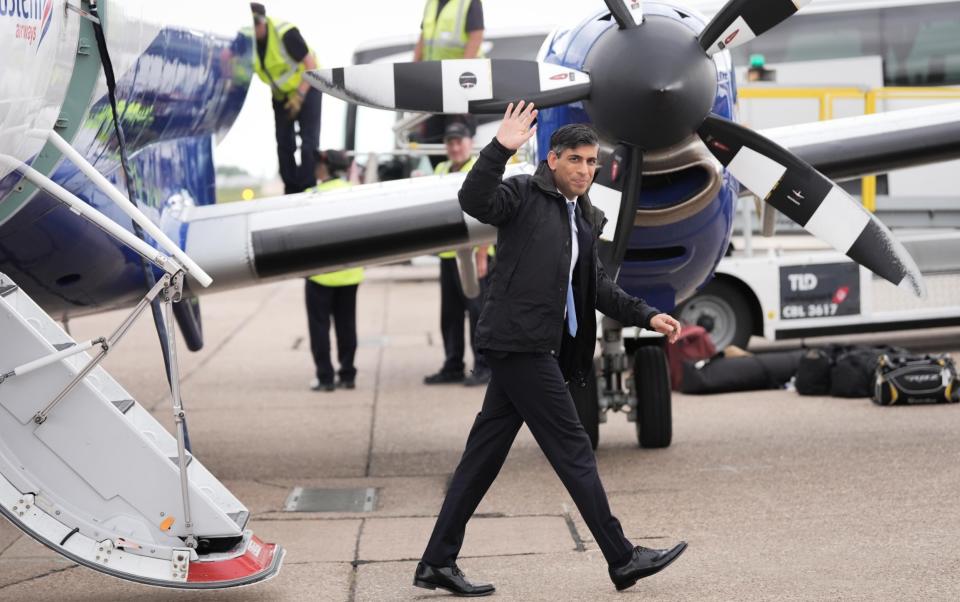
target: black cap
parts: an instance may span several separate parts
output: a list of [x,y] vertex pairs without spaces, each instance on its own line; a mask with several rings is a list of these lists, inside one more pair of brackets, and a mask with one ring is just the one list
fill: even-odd
[[261,3],[255,2],[250,3],[251,10],[254,15],[265,16],[266,14],[265,10],[265,6]]
[[321,151],[317,148],[314,152],[314,158],[319,163],[325,163],[331,172],[344,171],[350,167],[350,160],[346,153],[340,150],[330,149]]
[[444,142],[451,139],[472,138],[469,128],[464,124],[459,122],[455,122],[448,125],[445,130],[443,138]]

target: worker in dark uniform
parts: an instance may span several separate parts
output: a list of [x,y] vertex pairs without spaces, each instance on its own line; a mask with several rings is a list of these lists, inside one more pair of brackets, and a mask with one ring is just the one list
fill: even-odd
[[[426,0],[421,23],[421,34],[414,49],[414,61],[429,61],[483,57],[482,46],[484,30],[484,14],[481,0]],[[446,127],[453,123],[464,123],[470,130],[472,135],[476,129],[476,119],[470,115],[435,115],[427,119],[422,125],[419,133],[415,137],[418,142],[432,144],[439,143],[444,134]],[[443,158],[439,155],[430,155],[431,164],[435,167]]]
[[[488,246],[484,245],[475,249],[477,271],[481,292],[478,298],[470,299],[464,293],[460,279],[455,250],[440,252],[441,331],[445,360],[443,365],[437,373],[426,376],[423,381],[428,385],[439,384],[462,383],[468,386],[486,385],[490,378],[489,366],[475,347],[475,333],[486,285],[490,259]],[[467,127],[460,123],[452,123],[447,128],[444,138],[448,159],[435,167],[435,175],[442,175],[469,171],[477,160],[473,155],[473,139]],[[470,346],[474,357],[474,371],[466,376],[464,359],[465,351],[464,320],[465,314],[469,323]]]
[[[356,308],[358,287],[364,277],[364,269],[360,267],[316,275],[307,279],[305,292],[311,350],[315,367],[315,376],[310,389],[331,392],[338,386],[354,390],[357,371],[354,362],[357,347]],[[346,154],[335,150],[315,151],[317,185],[312,191],[321,193],[350,187],[350,183],[345,179],[350,162]],[[340,365],[337,375],[339,380],[334,383],[334,370],[331,359],[330,330],[331,316],[336,332],[338,361]]]
[[567,386],[584,386],[593,375],[593,357],[596,341],[595,308],[625,325],[641,326],[665,334],[672,344],[679,335],[680,325],[674,318],[625,293],[608,277],[598,259],[597,240],[605,218],[586,195],[595,175],[599,148],[597,136],[590,127],[580,124],[560,127],[551,138],[549,155],[533,176],[523,175],[501,180],[509,157],[535,133],[536,110],[522,102],[509,106],[495,139],[483,149],[460,190],[459,199],[464,212],[498,228],[497,264],[478,326],[477,345],[486,355],[493,373],[486,395],[450,484],[434,529],[415,573],[414,585],[430,589],[441,588],[460,595],[486,595],[495,591],[492,585],[469,582],[456,565],[468,521],[498,473],[521,426],[525,423],[568,491],[607,561],[610,577],[618,591],[664,568],[685,550],[685,542],[665,551],[633,546],[611,512],[599,475],[590,440],[581,424]]
[[[319,64],[297,28],[289,23],[275,21],[267,16],[263,4],[251,3],[257,44],[253,59],[255,73],[271,88],[280,175],[284,183],[285,194],[301,192],[316,184],[313,154],[319,143],[322,97],[302,76],[305,71],[319,68]],[[301,164],[296,161],[297,133],[295,125],[299,128]]]

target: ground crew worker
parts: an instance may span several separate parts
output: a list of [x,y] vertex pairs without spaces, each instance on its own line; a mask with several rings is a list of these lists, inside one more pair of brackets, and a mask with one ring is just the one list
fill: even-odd
[[414,61],[424,61],[469,58],[481,57],[481,47],[483,39],[484,23],[483,10],[481,0],[427,0],[421,25],[421,35],[414,49]]
[[[315,377],[311,383],[311,389],[331,392],[338,386],[348,389],[355,389],[356,370],[354,362],[357,345],[356,320],[356,304],[358,287],[364,276],[363,267],[316,275],[307,279],[305,294],[311,350],[315,367]],[[323,152],[315,151],[316,177],[320,183],[311,190],[321,192],[347,188],[352,185],[344,179],[350,163],[348,157],[342,151],[328,150]],[[335,385],[329,336],[331,315],[336,329],[338,360],[340,368],[337,372],[338,380]]]
[[[477,271],[482,291],[477,299],[470,299],[464,294],[460,280],[455,251],[440,252],[441,332],[444,346],[445,360],[441,370],[424,378],[425,384],[463,383],[468,386],[484,385],[490,380],[490,370],[482,355],[477,353],[474,343],[475,337],[474,333],[482,305],[487,280],[488,266],[488,248],[484,245],[476,250]],[[472,156],[473,140],[467,127],[460,123],[453,123],[447,127],[444,138],[448,159],[434,168],[437,175],[469,171],[477,159]],[[468,313],[470,342],[474,357],[474,369],[472,375],[466,376],[464,360],[465,349],[464,328],[464,314]]]
[[[421,34],[414,50],[414,61],[427,61],[483,57],[482,48],[484,28],[484,18],[481,0],[428,0],[425,5],[421,26]],[[448,125],[455,122],[467,123],[473,133],[476,128],[476,121],[469,115],[434,115],[424,122],[417,138],[420,143],[436,143],[440,141]],[[435,166],[444,159],[439,155],[430,155],[431,163]]]
[[[297,28],[291,24],[273,20],[266,16],[264,5],[259,3],[251,3],[255,26],[256,48],[253,59],[255,71],[263,82],[271,87],[280,175],[284,183],[285,194],[301,192],[316,184],[314,157],[314,150],[319,146],[322,100],[321,93],[310,85],[303,77],[304,70],[319,68],[315,57]],[[299,128],[301,164],[296,161],[297,139],[296,123]]]

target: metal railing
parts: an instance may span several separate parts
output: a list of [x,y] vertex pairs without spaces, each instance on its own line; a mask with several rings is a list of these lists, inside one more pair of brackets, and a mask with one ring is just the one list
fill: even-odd
[[[819,104],[819,121],[828,120],[834,118],[834,104],[837,99],[860,100],[863,104],[864,114],[873,114],[878,112],[878,103],[882,100],[960,100],[960,87],[886,87],[876,88],[852,87],[742,87],[738,89],[739,97],[745,99],[770,99],[791,100],[806,99],[817,100]],[[871,212],[876,212],[877,184],[876,175],[862,177],[861,199],[864,207]]]

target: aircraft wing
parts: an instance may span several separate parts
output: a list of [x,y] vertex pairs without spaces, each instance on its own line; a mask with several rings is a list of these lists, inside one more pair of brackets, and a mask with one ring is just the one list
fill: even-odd
[[[245,202],[186,208],[181,218],[187,227],[186,250],[215,280],[211,290],[224,290],[257,282],[307,275],[349,267],[384,263],[455,248],[461,248],[495,241],[496,230],[463,214],[456,197],[465,174],[452,174],[367,185],[321,193],[305,193]],[[765,130],[761,133],[794,153],[828,177],[837,180],[852,179],[886,171],[960,158],[960,102],[937,106],[844,118]],[[506,176],[533,171],[529,163],[509,166]]]
[[848,180],[893,170],[960,158],[960,102],[941,105],[845,118],[763,130],[762,134],[794,153],[829,178],[836,180]]
[[[181,218],[187,228],[185,251],[213,277],[212,290],[224,290],[263,281],[308,275],[351,267],[383,263],[446,250],[493,242],[496,236],[495,228],[481,223],[462,213],[457,196],[466,174],[450,174],[358,186],[319,193],[304,193],[251,201],[186,208]],[[533,172],[529,164],[508,165],[506,176]]]

